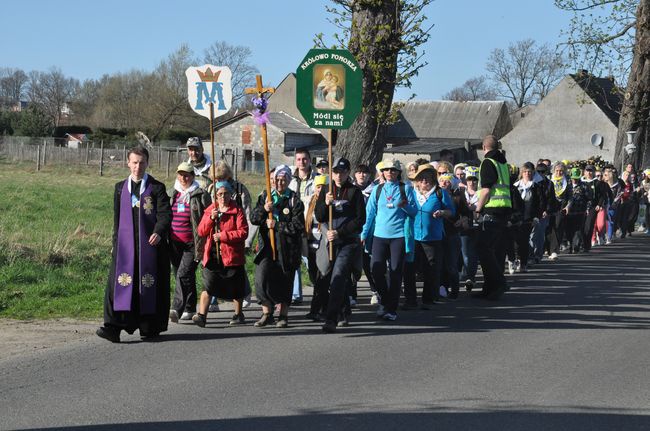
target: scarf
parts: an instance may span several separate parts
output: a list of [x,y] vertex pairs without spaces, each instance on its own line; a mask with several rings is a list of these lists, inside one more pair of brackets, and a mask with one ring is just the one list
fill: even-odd
[[566,177],[562,176],[563,177],[552,177],[552,181],[554,186],[555,194],[558,198],[563,194],[567,186],[567,182]]
[[189,206],[190,197],[191,193],[196,190],[200,186],[195,180],[185,191],[177,178],[174,184],[174,188],[179,194],[179,198],[178,196],[177,202],[182,203]]
[[474,192],[473,196],[469,194],[469,190],[470,189],[466,188],[464,193],[465,193],[466,200],[469,206],[475,206],[479,199],[480,194],[478,190]]
[[194,168],[195,175],[199,176],[205,173],[207,174],[208,169],[210,168],[212,164],[210,158],[207,154],[203,154],[204,159],[202,161],[195,163],[194,161],[193,163],[191,159],[188,159],[188,161]]
[[534,183],[533,181],[526,183],[523,182],[523,180],[519,180],[514,184],[518,189],[520,193],[523,200],[527,200],[529,198],[529,194],[532,187],[533,187]]

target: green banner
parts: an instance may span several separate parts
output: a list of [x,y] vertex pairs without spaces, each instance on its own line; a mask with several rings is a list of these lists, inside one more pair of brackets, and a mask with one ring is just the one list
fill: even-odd
[[310,127],[322,129],[348,129],[362,110],[362,72],[359,65],[353,55],[347,50],[312,49],[307,54],[296,71],[296,101],[297,107]]

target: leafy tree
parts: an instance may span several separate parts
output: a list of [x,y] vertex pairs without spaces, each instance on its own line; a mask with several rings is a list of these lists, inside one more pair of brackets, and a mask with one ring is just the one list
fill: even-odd
[[468,101],[491,100],[496,100],[497,95],[494,89],[490,84],[487,77],[482,75],[480,76],[468,79],[464,84],[451,90],[450,92],[443,96],[443,99],[455,101]]
[[21,111],[15,130],[14,135],[38,137],[50,136],[53,128],[51,117],[42,111],[38,105],[31,105],[28,109]]
[[[648,69],[650,62],[650,0],[555,0],[556,6],[573,14],[569,28],[564,33],[567,39],[564,44],[569,53],[569,57],[576,67],[589,69],[597,73],[607,73],[618,78],[620,86],[617,90],[621,93],[623,101],[619,120],[614,162],[616,166],[627,163],[638,165],[647,163],[650,159],[649,149],[645,138],[649,130],[650,104],[650,76]],[[635,142],[638,150],[630,155],[625,149],[627,142],[626,131],[637,131]]]
[[[432,26],[426,26],[427,18],[423,10],[434,0],[332,0],[333,6],[325,6],[331,17],[330,21],[342,32],[334,34],[334,47],[347,47],[356,58],[360,65],[363,77],[362,112],[350,128],[341,134],[335,150],[338,155],[345,155],[351,162],[353,166],[360,163],[376,163],[382,156],[386,139],[387,125],[396,120],[396,112],[392,105],[395,88],[399,86],[410,88],[412,80],[427,63],[421,59],[423,55],[422,47],[430,38],[429,32]],[[319,33],[315,40],[316,46],[326,47],[323,35]]]
[[510,101],[517,108],[539,102],[559,81],[564,75],[564,65],[560,55],[553,52],[548,45],[537,45],[533,39],[527,39],[510,44],[506,50],[498,48],[493,50],[489,56],[486,68],[495,87],[496,92],[498,96]]

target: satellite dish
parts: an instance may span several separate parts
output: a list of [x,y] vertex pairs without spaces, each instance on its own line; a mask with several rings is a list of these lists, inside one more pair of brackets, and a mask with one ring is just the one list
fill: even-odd
[[601,147],[603,142],[603,136],[599,134],[596,133],[591,136],[590,141],[591,145],[595,147]]

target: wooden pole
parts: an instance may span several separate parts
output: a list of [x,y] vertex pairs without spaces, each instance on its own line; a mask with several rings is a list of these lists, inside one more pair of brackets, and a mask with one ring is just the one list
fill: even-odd
[[171,155],[171,151],[167,151],[167,155],[166,172],[166,178],[169,178],[170,173]]
[[209,124],[210,130],[211,154],[212,160],[211,169],[211,173],[213,181],[213,188],[212,192],[213,196],[213,201],[216,205],[217,201],[216,196],[216,175],[215,166],[216,162],[215,155],[215,135],[213,126],[214,112],[214,105],[211,101],[209,104],[210,110]]
[[99,175],[102,176],[103,176],[104,158],[104,148],[103,141],[102,139],[100,146],[100,160]]
[[42,156],[43,158],[42,165],[44,166],[46,165],[47,149],[47,142],[48,141],[44,140],[43,145],[43,152]]
[[[336,136],[335,132],[331,129],[329,130],[328,149],[329,178],[329,193],[332,194],[333,190],[332,167],[333,167],[332,152],[333,141]],[[333,223],[333,206],[330,204],[328,208],[329,212],[329,220],[328,229],[332,229]],[[332,242],[329,242],[329,260],[333,262],[333,256],[334,246]]]
[[123,148],[123,155],[122,166],[125,167],[127,166],[127,154],[126,145],[124,145]]
[[37,147],[36,167],[37,172],[40,171],[41,165],[41,148],[39,144]]
[[239,163],[238,152],[238,147],[235,147],[234,152],[234,177],[237,182],[238,176],[238,167]]
[[87,142],[86,145],[85,163],[87,166],[89,163],[90,145],[90,142]]

